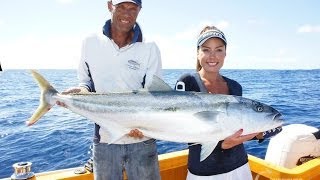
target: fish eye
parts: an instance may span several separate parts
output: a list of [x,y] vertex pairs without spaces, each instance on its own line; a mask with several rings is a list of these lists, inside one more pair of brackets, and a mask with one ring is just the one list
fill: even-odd
[[262,105],[260,104],[259,103],[256,107],[256,109],[258,112],[262,112],[264,109]]
[[261,103],[254,101],[252,101],[252,104],[254,108],[254,110],[258,112],[262,112],[264,109],[263,105]]

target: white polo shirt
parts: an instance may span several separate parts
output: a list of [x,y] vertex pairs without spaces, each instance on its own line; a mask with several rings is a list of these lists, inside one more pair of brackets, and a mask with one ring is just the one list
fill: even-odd
[[[141,89],[144,76],[145,76],[145,87],[148,87],[151,83],[154,74],[161,77],[161,71],[162,67],[160,51],[156,44],[153,42],[136,42],[121,48],[118,47],[116,43],[103,34],[101,33],[92,35],[85,39],[83,43],[81,57],[78,70],[78,77],[80,82],[80,86],[84,86],[93,90],[94,87],[96,93],[119,92],[128,91]],[[148,139],[146,138],[138,139],[130,137],[125,137],[114,143],[119,144],[127,144],[140,142]],[[108,135],[101,127],[99,131],[100,138],[100,142],[105,143],[108,141]]]

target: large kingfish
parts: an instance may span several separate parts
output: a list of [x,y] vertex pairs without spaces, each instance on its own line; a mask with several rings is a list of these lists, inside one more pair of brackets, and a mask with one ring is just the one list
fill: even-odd
[[31,71],[34,78],[41,89],[40,104],[38,108],[27,122],[27,126],[35,123],[59,101],[65,104],[67,108],[73,112],[81,115],[96,123],[109,133],[110,137],[109,143],[113,143],[128,133],[131,129],[139,129],[145,136],[161,140],[176,142],[185,142],[202,144],[201,161],[208,157],[215,147],[218,142],[233,134],[240,129],[243,129],[243,135],[253,133],[266,131],[278,127],[282,125],[281,114],[275,109],[265,104],[242,97],[229,95],[222,95],[194,92],[188,92],[174,91],[163,81],[160,78],[154,77],[152,85],[146,90],[140,90],[128,92],[97,94],[93,93],[87,94],[73,94],[63,95],[53,88],[45,78],[35,71]]

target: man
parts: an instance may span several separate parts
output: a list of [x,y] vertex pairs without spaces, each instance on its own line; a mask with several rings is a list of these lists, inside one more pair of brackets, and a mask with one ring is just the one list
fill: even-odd
[[[78,77],[80,81],[79,87],[69,89],[63,93],[94,92],[101,93],[137,90],[150,85],[154,75],[160,76],[161,64],[160,51],[155,43],[142,42],[142,33],[139,26],[136,22],[137,17],[142,7],[141,0],[113,0],[108,2],[108,9],[111,14],[111,19],[106,22],[101,33],[86,38],[83,43],[81,58],[78,70]],[[95,124],[95,133],[93,151],[93,162],[94,178],[97,180],[123,180],[123,171],[125,171],[129,180],[155,180],[160,179],[157,152],[155,140],[144,137],[142,133],[136,129],[129,132],[128,136],[122,138],[112,144],[108,144],[109,136],[106,131]]]

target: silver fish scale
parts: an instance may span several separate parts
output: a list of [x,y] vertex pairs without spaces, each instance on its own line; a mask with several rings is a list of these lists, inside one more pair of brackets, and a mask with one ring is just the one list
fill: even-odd
[[128,113],[143,112],[153,112],[170,111],[174,112],[179,111],[186,111],[191,112],[219,110],[226,102],[239,102],[236,98],[228,96],[224,96],[201,93],[187,92],[179,92],[175,91],[169,92],[148,92],[144,91],[138,92],[136,91],[132,93],[117,93],[103,94],[81,95],[76,95],[72,96],[73,104],[78,107],[86,110],[104,113],[107,112],[124,112]]

